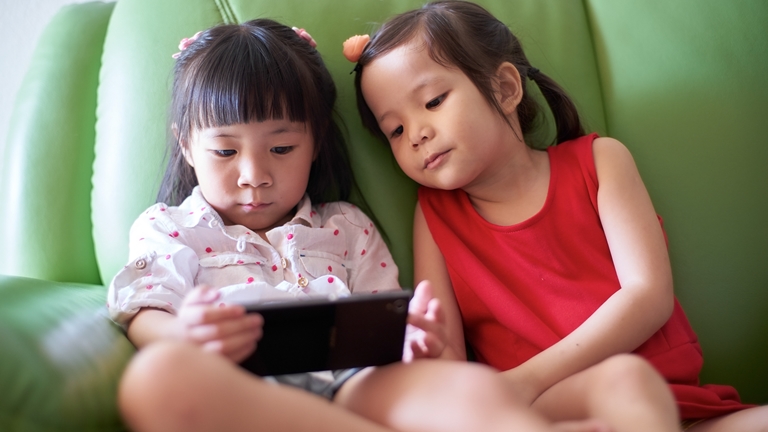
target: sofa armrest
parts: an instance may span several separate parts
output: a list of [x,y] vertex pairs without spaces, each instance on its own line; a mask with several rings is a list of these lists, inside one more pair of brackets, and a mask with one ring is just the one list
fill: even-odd
[[111,431],[124,430],[116,405],[116,390],[122,371],[135,350],[120,328],[109,319],[105,305],[107,289],[102,286],[54,282],[11,276],[0,276],[0,385],[0,431],[25,431],[88,430]]

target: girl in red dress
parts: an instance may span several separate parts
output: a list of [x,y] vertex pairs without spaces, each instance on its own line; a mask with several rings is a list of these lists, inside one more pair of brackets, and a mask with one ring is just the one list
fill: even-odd
[[[358,104],[365,126],[388,143],[399,165],[409,177],[421,184],[414,228],[415,280],[428,280],[440,300],[447,324],[442,358],[466,359],[465,335],[478,360],[499,369],[525,401],[554,420],[599,417],[618,430],[661,431],[680,429],[679,417],[690,431],[759,431],[768,426],[768,408],[743,405],[732,386],[700,385],[698,377],[702,364],[701,347],[675,297],[664,231],[630,153],[619,140],[585,134],[573,103],[558,84],[529,63],[517,38],[487,11],[470,2],[434,2],[389,20],[352,60],[356,62]],[[540,124],[538,107],[526,89],[536,83],[553,113],[557,131],[556,144],[543,152],[526,145],[524,138]],[[656,386],[659,373],[669,385]]]

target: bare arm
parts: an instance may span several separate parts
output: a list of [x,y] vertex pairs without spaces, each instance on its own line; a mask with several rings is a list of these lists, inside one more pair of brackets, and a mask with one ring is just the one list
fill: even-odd
[[182,331],[178,321],[175,316],[161,309],[147,308],[143,308],[129,323],[127,329],[127,335],[129,339],[139,350],[153,342],[160,340],[182,340]]
[[237,362],[241,361],[255,349],[256,343],[260,338],[263,320],[259,315],[246,315],[244,307],[239,305],[229,305],[221,307],[213,303],[220,297],[218,291],[202,287],[194,290],[186,297],[177,316],[160,309],[148,308],[143,309],[128,323],[127,336],[136,347],[140,349],[156,341],[167,340],[185,341],[202,346],[205,350],[219,353]]
[[550,386],[615,354],[633,351],[657,331],[670,317],[673,307],[673,284],[668,254],[662,231],[649,196],[629,151],[618,141],[608,138],[595,139],[593,148],[599,184],[598,197],[598,209],[621,288],[615,293],[572,333],[517,368],[504,372],[506,376],[524,389],[531,402]]
[[444,258],[433,238],[429,229],[420,205],[416,205],[414,222],[414,276],[416,283],[427,279],[432,284],[434,295],[440,302],[440,306],[445,319],[446,346],[440,357],[445,359],[466,360],[466,351],[464,342],[463,327],[461,317]]

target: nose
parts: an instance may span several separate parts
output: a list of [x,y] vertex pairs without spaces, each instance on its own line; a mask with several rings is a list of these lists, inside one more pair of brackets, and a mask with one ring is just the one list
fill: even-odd
[[432,127],[426,124],[414,124],[409,130],[409,137],[412,147],[416,149],[423,144],[434,137],[434,131]]
[[260,158],[243,158],[239,166],[238,186],[242,188],[247,187],[266,187],[271,186],[273,180],[270,171],[268,161],[263,160]]

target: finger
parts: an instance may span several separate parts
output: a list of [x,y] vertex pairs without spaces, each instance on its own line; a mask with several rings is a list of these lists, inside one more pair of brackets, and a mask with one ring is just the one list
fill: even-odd
[[220,293],[218,290],[208,286],[204,285],[197,287],[190,292],[183,300],[182,305],[210,304],[214,302],[219,299]]
[[220,321],[213,324],[198,325],[190,328],[187,333],[189,340],[199,343],[204,343],[209,341],[231,337],[240,333],[247,333],[260,336],[263,323],[262,317],[258,314],[254,314],[232,319]]
[[413,359],[413,351],[412,351],[410,342],[406,341],[404,345],[402,359],[401,359],[403,363],[410,363]]
[[207,351],[219,353],[228,357],[233,353],[238,353],[246,347],[252,346],[256,347],[256,335],[252,333],[238,333],[227,338],[214,340],[207,342],[202,345],[203,349]]
[[424,280],[417,285],[414,291],[414,294],[409,304],[409,312],[425,314],[427,310],[428,303],[434,296],[432,292],[431,282]]
[[437,332],[441,331],[442,326],[438,323],[431,319],[423,315],[409,314],[407,318],[407,324],[408,324],[420,330],[428,332]]
[[257,343],[255,340],[253,343],[246,346],[237,351],[231,353],[226,356],[232,360],[236,363],[240,363],[251,355],[257,348]]
[[425,315],[429,319],[435,322],[443,324],[445,323],[445,317],[443,309],[440,302],[438,298],[432,298],[429,302],[427,306],[427,311]]
[[426,333],[422,339],[421,344],[424,349],[424,355],[430,357],[438,357],[443,351],[445,346],[442,340],[433,333]]
[[212,324],[245,316],[245,308],[241,305],[226,305],[222,306],[206,305],[183,305],[179,312],[180,319],[188,325],[195,325]]
[[424,343],[424,339],[419,339],[414,342],[414,347],[413,352],[416,359],[429,357],[429,352],[427,348]]
[[404,358],[403,362],[408,362],[425,357],[425,353],[420,344],[418,340],[410,340],[407,344],[409,355],[407,359]]

